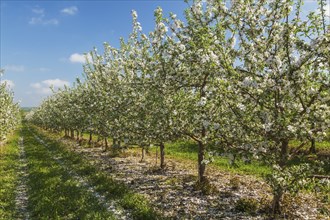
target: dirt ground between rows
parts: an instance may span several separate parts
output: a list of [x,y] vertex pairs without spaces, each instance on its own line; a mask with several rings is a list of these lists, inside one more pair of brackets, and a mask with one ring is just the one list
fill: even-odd
[[[145,161],[141,162],[140,152],[136,149],[131,149],[127,150],[119,156],[115,157],[110,156],[110,152],[104,152],[101,147],[84,147],[67,140],[61,139],[72,150],[89,160],[91,164],[105,171],[113,178],[124,183],[137,192],[147,197],[154,206],[156,210],[160,212],[165,216],[174,219],[268,219],[265,212],[269,211],[272,196],[270,188],[262,179],[249,175],[236,174],[222,171],[212,166],[208,166],[206,174],[211,184],[209,195],[205,195],[200,190],[196,190],[197,170],[197,164],[189,160],[180,160],[172,158],[166,158],[167,167],[166,171],[160,171],[156,165],[156,157],[154,153],[146,156]],[[324,216],[319,214],[318,208],[325,205],[319,200],[318,195],[306,194],[299,194],[293,199],[288,196],[285,199],[285,219],[324,219]]]

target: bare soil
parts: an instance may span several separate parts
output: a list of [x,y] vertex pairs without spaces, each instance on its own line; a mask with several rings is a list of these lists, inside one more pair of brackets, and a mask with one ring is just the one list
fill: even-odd
[[[270,188],[262,179],[249,175],[234,174],[229,172],[225,172],[210,166],[207,169],[207,176],[210,184],[203,192],[196,185],[197,164],[189,160],[179,160],[171,158],[166,158],[167,166],[165,170],[160,170],[156,164],[156,158],[154,154],[148,156],[141,162],[140,150],[132,149],[128,150],[116,157],[111,157],[111,152],[106,152],[100,147],[91,148],[83,147],[77,144],[72,144],[72,141],[61,139],[72,150],[81,155],[97,167],[106,172],[113,178],[126,184],[132,189],[148,198],[157,210],[165,216],[174,219],[268,219],[267,212],[269,213],[272,195]],[[327,218],[319,213],[319,208],[326,205],[320,201],[317,194],[299,194],[293,199],[286,199],[285,210],[284,219],[322,219]]]

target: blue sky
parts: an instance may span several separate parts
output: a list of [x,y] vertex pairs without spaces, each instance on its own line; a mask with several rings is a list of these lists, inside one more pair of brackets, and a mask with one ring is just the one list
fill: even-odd
[[43,98],[52,93],[48,87],[52,84],[56,87],[72,84],[76,77],[82,76],[82,54],[91,50],[96,47],[101,51],[103,42],[109,42],[112,46],[119,47],[119,38],[128,36],[132,29],[131,9],[136,10],[144,31],[150,31],[154,28],[153,12],[158,6],[162,7],[165,14],[172,12],[183,15],[183,11],[187,5],[182,1],[159,1],[153,0],[135,1],[5,1],[1,0],[1,54],[0,67],[6,71],[1,80],[9,80],[15,95],[15,99],[21,102],[21,106],[37,106]]
[[[138,12],[138,18],[145,32],[148,32],[154,28],[153,12],[158,6],[162,6],[165,16],[174,11],[181,18],[187,5],[183,0],[170,0],[166,1],[156,0],[150,0],[86,1],[17,1],[1,0],[0,60],[0,67],[6,71],[1,81],[7,80],[14,92],[16,101],[20,101],[23,107],[37,106],[45,96],[52,94],[48,86],[59,87],[72,84],[76,78],[82,76],[82,54],[91,50],[96,47],[101,51],[103,42],[108,42],[113,46],[118,47],[120,37],[126,38],[132,30],[131,13],[132,8]],[[315,10],[315,2],[306,0],[304,11]]]

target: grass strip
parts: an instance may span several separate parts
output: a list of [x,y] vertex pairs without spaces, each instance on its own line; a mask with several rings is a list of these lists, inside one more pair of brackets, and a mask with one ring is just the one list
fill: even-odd
[[[256,161],[252,161],[249,163],[245,163],[240,160],[235,161],[236,166],[231,166],[229,163],[229,159],[223,156],[214,156],[214,161],[208,165],[223,171],[229,172],[235,174],[244,174],[253,175],[259,177],[261,177],[270,173],[271,173],[271,169],[267,166],[261,163]],[[192,162],[197,162],[198,156],[198,145],[193,142],[189,141],[177,141],[179,142],[165,144],[165,150],[167,158],[172,158],[178,160],[188,160]],[[154,152],[157,150],[153,147],[150,151]]]
[[18,180],[18,176],[17,173],[19,169],[19,151],[18,146],[19,132],[18,130],[8,137],[8,141],[1,146],[0,147],[0,219],[15,219],[17,214],[16,211],[16,206],[15,201],[16,193],[15,191]]
[[46,142],[55,154],[61,156],[66,166],[73,170],[80,175],[88,179],[90,184],[94,186],[97,192],[103,195],[110,200],[116,200],[121,207],[130,211],[131,215],[134,219],[143,219],[147,220],[156,219],[164,219],[156,212],[155,212],[150,203],[145,197],[139,194],[134,192],[121,182],[115,180],[108,176],[107,173],[99,170],[94,166],[90,164],[88,160],[83,158],[78,154],[69,150],[67,146],[58,142],[59,136],[54,134],[44,132],[40,130],[33,127],[33,132],[38,133],[38,136]]
[[28,209],[29,210],[31,219],[114,219],[112,213],[109,213],[103,205],[98,203],[97,199],[81,185],[78,181],[71,177],[64,167],[57,163],[53,158],[54,155],[50,155],[50,153],[42,144],[37,141],[27,127],[23,127],[22,133],[23,133],[26,150],[26,154],[28,162],[28,181],[27,181],[29,200]]
[[[209,165],[221,170],[233,173],[234,174],[244,174],[253,175],[258,177],[262,177],[272,172],[272,169],[268,166],[259,161],[253,160],[249,163],[245,163],[240,160],[235,160],[235,166],[230,166],[228,157],[220,156],[214,156],[214,161]],[[166,157],[178,160],[188,160],[192,162],[197,162],[198,156],[198,145],[191,141],[178,141],[173,143],[168,143],[165,145]],[[322,151],[330,150],[330,142],[324,141],[316,143],[317,151]],[[326,174],[330,171],[329,161],[325,160],[324,163],[325,163],[324,168]],[[297,164],[309,161],[304,159],[300,157],[298,159],[291,162]],[[297,142],[292,142],[290,147],[297,147]],[[156,151],[155,148],[151,148],[152,153]]]

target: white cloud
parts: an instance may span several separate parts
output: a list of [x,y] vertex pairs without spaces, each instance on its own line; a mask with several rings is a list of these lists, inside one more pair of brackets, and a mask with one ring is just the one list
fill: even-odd
[[49,79],[47,80],[43,80],[45,81],[30,84],[30,86],[34,89],[37,94],[48,95],[52,94],[52,89],[49,87],[53,87],[53,88],[55,91],[59,89],[59,88],[63,88],[65,86],[69,86],[70,84],[69,82],[64,80],[58,79]]
[[40,83],[33,83],[29,85],[31,86],[31,87],[35,89],[40,89],[42,87]]
[[70,6],[72,7],[68,7],[61,10],[61,13],[69,15],[74,15],[78,12],[78,8],[75,6]]
[[37,8],[33,8],[32,11],[35,15],[36,16],[32,17],[29,21],[29,24],[34,25],[58,25],[59,23],[60,22],[56,19],[55,18],[51,19],[45,19],[45,10],[43,8],[35,7]]
[[[75,63],[85,63],[86,61],[86,55],[77,53],[75,53],[71,55],[70,56],[69,58],[70,62]],[[87,56],[88,60],[91,60],[91,56],[88,54]]]
[[3,80],[2,79],[1,84],[6,84],[7,88],[11,89],[14,88],[15,85],[13,81],[11,80],[5,80],[7,79]]
[[56,79],[50,79],[42,81],[42,83],[48,86],[54,86],[56,88],[63,87],[64,85],[69,86],[70,83],[64,80]]
[[29,24],[34,25],[39,25],[37,24],[46,25],[58,25],[59,23],[60,22],[56,19],[47,19],[49,20],[44,19],[44,16],[41,16],[37,17],[32,17],[29,22]]
[[21,65],[8,65],[4,67],[5,73],[6,71],[17,72],[23,72],[25,71],[25,67]]

